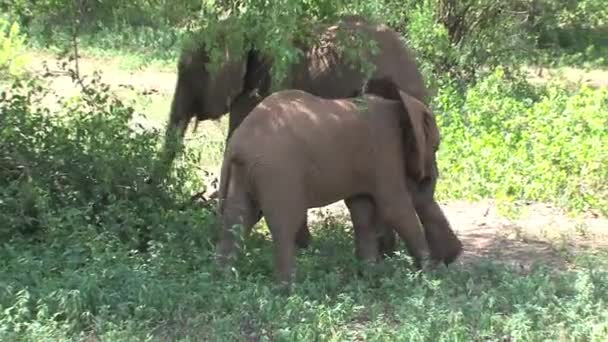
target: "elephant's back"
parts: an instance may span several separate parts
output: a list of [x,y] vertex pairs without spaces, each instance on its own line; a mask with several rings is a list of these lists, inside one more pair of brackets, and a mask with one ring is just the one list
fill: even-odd
[[277,143],[287,152],[308,147],[310,155],[316,153],[320,146],[333,146],[339,149],[345,139],[350,139],[360,131],[366,129],[366,116],[361,113],[360,109],[361,103],[348,99],[326,99],[298,89],[289,89],[275,92],[262,100],[250,113],[235,131],[229,144],[238,144],[247,149],[256,149],[261,150],[265,148],[277,150]]
[[418,66],[415,56],[415,52],[407,46],[406,42],[402,40],[398,33],[386,25],[382,24],[371,24],[368,26],[357,26],[357,28],[370,35],[378,44],[378,49],[381,53],[373,54],[368,59],[377,67],[367,86],[366,92],[375,94],[393,99],[399,99],[390,95],[383,94],[383,88],[375,89],[373,81],[391,80],[397,87],[421,101],[427,103],[430,95]]
[[304,128],[308,125],[312,125],[317,126],[322,124],[331,126],[331,121],[340,121],[358,109],[354,100],[348,98],[338,99],[328,99],[300,89],[287,89],[273,93],[261,101],[251,112],[245,120],[250,121],[252,126],[263,126],[267,130]]
[[[292,71],[288,77],[290,87],[300,89],[325,98],[342,98],[356,96],[364,92],[375,94],[390,98],[399,99],[386,91],[378,81],[387,80],[393,82],[405,92],[426,103],[430,95],[425,85],[423,77],[418,67],[414,51],[409,48],[401,38],[398,33],[386,25],[371,22],[361,16],[350,15],[343,17],[339,23],[325,27],[316,43],[305,48],[305,58],[294,66]],[[373,64],[375,69],[371,77],[367,77],[360,65],[355,66],[356,70],[352,69],[349,57],[339,51],[344,32],[348,35],[355,33],[362,34],[363,42],[363,47],[357,47],[360,60]],[[374,42],[378,49],[376,54],[368,49],[370,40]],[[350,43],[346,43],[349,48],[353,48]]]
[[257,105],[233,134],[232,148],[241,160],[256,172],[253,178],[264,177],[269,174],[301,184],[307,193],[306,197],[310,207],[322,206],[358,193],[371,189],[372,165],[377,165],[378,150],[376,146],[381,120],[374,120],[376,116],[360,109],[365,103],[351,99],[325,99],[300,90],[291,89],[273,93]]
[[[296,129],[296,125],[305,130],[307,120],[303,116],[304,112],[310,111],[310,106],[317,108],[316,103],[318,99],[314,96],[301,90],[293,89],[288,89],[275,92],[266,97],[256,105],[235,130],[228,144],[238,153],[252,153],[247,151],[268,149],[279,144],[286,146],[293,138],[288,133]],[[310,113],[316,116],[316,111]]]

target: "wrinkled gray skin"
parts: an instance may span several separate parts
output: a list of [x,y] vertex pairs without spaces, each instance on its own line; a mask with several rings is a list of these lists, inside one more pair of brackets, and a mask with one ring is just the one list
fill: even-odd
[[433,115],[424,104],[402,91],[398,91],[400,100],[391,100],[373,95],[352,99],[327,99],[315,96],[300,90],[284,90],[272,94],[255,107],[233,134],[228,143],[222,165],[219,194],[220,203],[218,211],[223,226],[221,239],[217,248],[220,264],[225,270],[230,268],[236,255],[238,235],[232,228],[241,224],[247,236],[263,211],[273,239],[278,281],[289,286],[293,280],[295,260],[295,239],[302,222],[305,218],[307,209],[324,206],[340,200],[345,200],[351,212],[356,239],[356,256],[365,261],[377,261],[378,253],[375,216],[396,230],[414,259],[415,266],[420,270],[426,257],[434,257],[436,262],[444,262],[443,256],[430,255],[424,233],[418,222],[406,178],[423,179],[431,173],[439,143],[439,132]]
[[[304,59],[292,66],[280,89],[300,89],[323,98],[344,98],[360,95],[365,84],[365,92],[396,100],[399,96],[390,86],[386,86],[385,79],[394,82],[402,91],[427,104],[428,94],[412,53],[406,48],[396,32],[384,25],[371,24],[359,16],[346,16],[339,24],[323,29],[321,49],[317,46],[304,48]],[[269,95],[271,82],[269,71],[272,63],[252,49],[246,56],[234,56],[226,52],[225,62],[213,78],[207,68],[209,59],[202,49],[196,52],[186,52],[181,56],[178,66],[178,77],[166,133],[164,165],[168,168],[182,144],[183,136],[190,121],[194,116],[198,120],[216,119],[230,111],[228,136],[263,98]],[[408,180],[417,214],[423,225],[432,254],[445,256],[443,260],[454,260],[459,254],[463,246],[453,232],[444,214],[434,198],[435,185],[438,177],[437,166],[433,164],[433,172],[421,181]],[[376,67],[370,79],[365,77],[358,65],[349,66],[351,62],[338,54],[336,47],[336,33],[358,32],[376,42],[379,52],[373,55],[370,51],[360,51],[360,56]],[[382,254],[391,254],[395,247],[396,242],[393,230],[385,227],[379,241]],[[311,238],[305,219],[301,228],[298,232],[297,243],[299,247],[307,247]],[[454,242],[446,246],[444,240]],[[380,226],[384,226],[381,221],[376,223]]]

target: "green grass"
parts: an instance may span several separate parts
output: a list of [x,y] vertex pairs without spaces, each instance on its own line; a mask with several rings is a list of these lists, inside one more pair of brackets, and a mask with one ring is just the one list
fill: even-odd
[[[524,275],[490,260],[478,260],[471,264],[416,278],[410,273],[405,260],[393,259],[363,276],[358,275],[359,266],[353,260],[351,235],[338,224],[314,229],[315,241],[310,250],[298,254],[298,284],[290,297],[278,295],[272,285],[272,247],[268,238],[258,235],[249,241],[232,279],[222,279],[215,275],[206,244],[191,243],[188,249],[181,251],[169,242],[159,243],[149,255],[132,254],[115,244],[93,247],[96,243],[92,241],[69,249],[19,244],[4,247],[1,252],[3,288],[1,295],[0,337],[4,340],[32,340],[91,336],[104,340],[246,340],[259,338],[274,340],[372,340],[445,341],[514,339],[531,341],[542,340],[569,340],[604,341],[608,336],[608,273],[605,268],[608,255],[577,257],[575,271],[560,271],[539,267]],[[188,233],[203,237],[205,229],[200,226]]]

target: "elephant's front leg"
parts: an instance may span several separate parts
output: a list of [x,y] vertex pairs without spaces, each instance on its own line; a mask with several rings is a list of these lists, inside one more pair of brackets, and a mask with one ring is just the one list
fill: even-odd
[[375,236],[377,248],[380,257],[389,257],[393,255],[396,248],[396,234],[393,228],[389,226],[379,218],[375,204],[372,197],[368,195],[360,195],[344,200],[351,214],[356,242],[359,234],[357,231],[359,225],[368,226],[372,227]]
[[378,258],[379,232],[377,228],[376,210],[375,205],[370,197],[364,196],[356,196],[345,200],[345,203],[349,210],[353,226],[355,243],[355,253],[357,258],[364,261],[377,261]]
[[[241,94],[233,100],[230,106],[229,121],[229,126],[226,138],[226,146],[229,139],[234,131],[251,111],[261,100],[262,98],[253,95],[245,94]],[[219,189],[208,195],[212,199],[218,196]],[[193,197],[204,193],[204,191],[200,191],[195,195]]]
[[[380,219],[389,226],[394,228],[404,242],[409,253],[413,258],[415,268],[420,269],[426,267],[426,263],[431,256],[423,229],[420,225],[414,207],[412,199],[404,186],[400,189],[392,189],[388,188],[380,192],[376,198],[377,207],[380,215]],[[435,264],[437,260],[432,263]]]

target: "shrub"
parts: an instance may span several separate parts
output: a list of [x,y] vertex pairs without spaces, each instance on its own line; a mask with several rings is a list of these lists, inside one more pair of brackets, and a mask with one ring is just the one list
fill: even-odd
[[526,11],[515,11],[518,6],[516,1],[467,0],[463,1],[445,0],[408,0],[405,5],[400,1],[387,1],[392,9],[387,19],[391,26],[402,32],[419,56],[419,60],[426,72],[426,76],[434,86],[438,87],[442,83],[448,80],[456,80],[463,86],[484,77],[490,70],[499,65],[509,72],[517,70],[523,60],[529,58],[534,36],[524,29]]
[[558,85],[549,85],[539,91],[523,90],[515,84],[505,81],[503,71],[499,68],[490,76],[469,90],[463,98],[457,98],[449,88],[443,90],[437,100],[439,119],[442,129],[442,146],[439,153],[442,178],[439,194],[445,192],[451,198],[465,197],[472,198],[487,197],[511,200],[520,199],[553,202],[565,207],[578,210],[594,209],[606,212],[608,195],[608,140],[608,90],[583,87],[574,91],[570,91]]
[[[128,304],[129,296],[138,296],[140,288],[151,280],[148,271],[140,269],[146,260],[154,262],[158,273],[185,273],[201,267],[201,261],[209,257],[208,242],[213,236],[214,215],[208,210],[190,205],[188,200],[192,192],[201,190],[202,182],[192,166],[201,156],[186,149],[182,163],[177,163],[174,171],[158,186],[147,185],[146,178],[151,174],[158,147],[158,133],[133,124],[134,109],[113,96],[110,90],[97,77],[85,83],[79,96],[63,99],[47,89],[41,80],[15,81],[0,96],[0,242],[1,265],[0,279],[0,339],[12,339],[22,333],[50,336],[56,333],[84,329],[94,324],[93,317],[107,313],[107,317],[127,317],[137,309]],[[44,325],[41,331],[29,324],[32,320]],[[119,297],[116,293],[125,285],[124,280],[131,283]],[[163,297],[158,286],[151,295],[157,298]],[[151,315],[163,314],[159,306],[155,310]],[[103,299],[109,287],[112,298]]]
[[[154,163],[158,133],[132,125],[133,109],[110,95],[106,86],[94,79],[83,90],[82,96],[59,101],[53,110],[43,104],[57,95],[47,91],[35,80],[14,83],[10,90],[3,92],[0,104],[0,138],[2,142],[0,175],[1,195],[0,218],[9,225],[3,225],[2,236],[5,240],[17,233],[42,233],[55,228],[52,220],[65,215],[77,215],[84,225],[93,228],[105,222],[105,227],[114,229],[117,235],[133,242],[133,248],[137,247],[142,233],[160,223],[163,213],[152,209],[157,206],[175,210],[179,196],[187,196],[186,184],[195,187],[201,184],[190,170],[180,166],[162,189],[151,188],[144,182]],[[64,225],[62,234],[71,234]],[[198,158],[194,153],[187,158]]]
[[25,68],[30,58],[25,54],[24,47],[26,37],[21,33],[19,24],[15,22],[11,24],[10,22],[0,17],[0,77],[3,78],[7,76],[14,77],[20,76],[25,72]]

